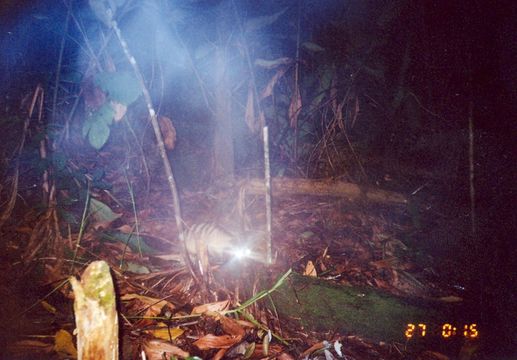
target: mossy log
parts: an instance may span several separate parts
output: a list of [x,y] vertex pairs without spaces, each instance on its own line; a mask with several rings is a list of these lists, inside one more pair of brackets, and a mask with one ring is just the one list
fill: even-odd
[[[449,303],[437,300],[411,299],[396,296],[376,289],[337,285],[331,282],[311,277],[303,276],[293,273],[289,278],[272,296],[273,302],[280,316],[299,321],[306,331],[312,330],[322,332],[339,333],[343,335],[358,335],[371,340],[378,341],[403,343],[410,342],[416,345],[420,344],[439,343],[443,340],[441,336],[441,327],[446,323],[459,323],[464,320],[459,303]],[[408,329],[408,324],[417,324],[416,328],[412,338],[408,339],[405,334]],[[418,324],[425,324],[428,330],[426,336],[422,336]],[[461,335],[454,337],[460,340],[464,340]]]
[[86,269],[79,282],[74,276],[70,280],[75,296],[74,309],[76,324],[78,360],[116,360],[119,358],[118,339],[118,320],[116,306],[116,298],[112,279],[109,266],[103,261],[92,262]]

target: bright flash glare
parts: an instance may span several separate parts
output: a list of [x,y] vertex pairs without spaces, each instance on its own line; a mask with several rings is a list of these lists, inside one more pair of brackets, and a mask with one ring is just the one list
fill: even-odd
[[251,254],[251,250],[247,248],[243,247],[244,248],[235,248],[233,252],[234,257],[237,259],[243,259],[249,257]]

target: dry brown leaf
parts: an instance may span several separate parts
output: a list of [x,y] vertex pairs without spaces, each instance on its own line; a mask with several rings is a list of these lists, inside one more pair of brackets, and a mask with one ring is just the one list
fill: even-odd
[[121,120],[123,118],[127,111],[127,106],[122,104],[115,101],[111,101],[111,107],[113,108],[114,112],[114,121],[117,122]]
[[175,146],[176,140],[176,131],[171,119],[167,117],[163,116],[159,116],[159,124],[162,135],[164,142],[165,147],[169,150],[173,150]]
[[325,346],[323,342],[318,342],[310,347],[310,348],[304,351],[300,356],[300,358],[304,358],[309,356],[311,354],[316,351],[324,348]]
[[355,107],[353,113],[350,127],[353,128],[360,112],[360,106],[359,99],[356,95],[355,100]]
[[225,333],[239,337],[244,337],[245,333],[245,331],[243,327],[235,320],[225,316],[220,316],[219,320]]
[[134,231],[134,227],[130,225],[126,224],[119,227],[117,230],[125,234],[129,234],[133,232]]
[[240,326],[248,328],[255,328],[255,325],[249,321],[238,319],[233,320],[236,321]]
[[[282,346],[281,346],[277,344],[269,344],[268,351],[268,358],[272,358],[274,355],[278,354],[283,350]],[[265,356],[264,354],[265,352],[264,345],[262,344],[256,344],[252,358],[259,357],[261,358]]]
[[334,112],[336,121],[339,127],[342,131],[345,131],[344,117],[343,114],[343,108],[345,104],[346,98],[344,98],[343,101],[338,104]]
[[145,331],[150,334],[154,337],[158,339],[166,340],[167,341],[172,339],[173,340],[177,338],[183,334],[184,330],[178,327],[171,328],[167,326],[168,325],[162,322],[161,322],[156,325],[159,327],[153,330]]
[[297,122],[300,111],[302,107],[302,103],[299,86],[294,89],[294,93],[291,99],[291,103],[290,103],[288,115],[289,115],[290,125],[293,129],[297,127]]
[[57,331],[55,335],[54,342],[54,350],[58,353],[72,357],[77,359],[77,351],[75,347],[72,335],[67,331],[62,329]]
[[315,267],[312,261],[309,260],[306,265],[303,275],[307,276],[316,277],[317,277],[317,272]]
[[254,94],[252,85],[250,80],[250,82],[248,88],[248,94],[246,107],[245,112],[245,121],[247,125],[249,130],[254,133],[256,132],[258,128],[256,119],[255,115]]
[[262,92],[260,96],[260,100],[262,100],[272,95],[273,93],[274,88],[279,79],[285,74],[286,70],[286,68],[280,68],[274,75],[270,80]]
[[229,307],[229,300],[225,300],[225,301],[210,303],[197,306],[192,310],[191,314],[195,315],[196,314],[203,314],[209,312],[221,312],[227,310]]
[[278,58],[273,60],[257,59],[255,61],[255,65],[266,69],[272,69],[279,66],[288,65],[292,63],[293,59],[286,57],[281,57],[283,58]]
[[225,354],[226,354],[227,350],[228,349],[221,349],[219,350],[218,350],[216,354],[212,359],[213,360],[218,360],[223,359]]
[[123,301],[137,300],[145,306],[149,306],[145,313],[146,316],[155,316],[161,313],[164,306],[168,306],[170,310],[176,309],[174,305],[166,300],[149,297],[136,294],[126,294],[121,297],[122,302]]
[[144,342],[143,347],[145,353],[148,360],[162,360],[164,353],[167,358],[171,356],[176,356],[180,358],[186,358],[190,356],[189,353],[174,345],[169,342],[161,340],[154,339],[152,340],[148,340]]
[[448,296],[440,297],[439,300],[443,302],[450,303],[458,303],[463,301],[463,298],[454,295],[450,295]]
[[227,349],[241,341],[241,337],[239,337],[228,335],[217,336],[212,334],[207,334],[194,342],[193,344],[201,350],[218,349]]
[[46,301],[42,300],[40,304],[45,310],[52,314],[56,314],[57,313],[57,309]]
[[264,111],[260,111],[259,114],[258,119],[258,123],[260,127],[264,127],[266,123],[266,119],[265,116]]
[[54,349],[53,345],[43,342],[35,340],[22,340],[8,345],[9,352],[13,354],[28,354],[30,353],[34,355],[36,353],[51,353]]
[[425,351],[419,355],[418,359],[423,360],[449,360],[450,358],[446,355],[438,352],[426,350],[427,351]]
[[289,354],[284,352],[284,353],[279,354],[276,358],[278,360],[294,360],[295,358]]

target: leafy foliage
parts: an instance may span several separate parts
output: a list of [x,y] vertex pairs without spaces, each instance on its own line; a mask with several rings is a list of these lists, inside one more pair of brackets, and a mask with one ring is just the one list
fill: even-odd
[[110,125],[112,124],[115,111],[109,103],[105,103],[103,106],[88,116],[86,120],[83,125],[83,129],[82,131],[83,137],[87,138],[89,142],[94,148],[98,150],[104,146],[108,139],[110,134]]
[[126,71],[119,72],[105,72],[97,74],[95,78],[96,83],[106,94],[109,99],[127,106],[136,101],[141,94],[142,90],[138,82],[132,74]]

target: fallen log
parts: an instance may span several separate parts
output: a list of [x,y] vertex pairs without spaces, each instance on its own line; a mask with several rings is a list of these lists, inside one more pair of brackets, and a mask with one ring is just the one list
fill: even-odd
[[[408,202],[407,197],[399,193],[368,187],[350,183],[332,180],[319,180],[296,178],[272,178],[272,192],[273,196],[278,196],[298,194],[308,195],[344,197],[351,201],[363,201],[392,204],[405,204]],[[240,188],[248,195],[260,195],[265,193],[265,187],[263,179],[251,179],[243,181]]]
[[308,331],[330,332],[345,335],[357,335],[375,341],[390,343],[404,343],[412,349],[432,348],[447,352],[457,352],[465,341],[480,341],[483,330],[478,328],[477,320],[468,315],[459,298],[453,301],[449,298],[438,299],[408,298],[393,295],[375,288],[340,285],[314,277],[302,276],[293,272],[287,281],[271,295],[275,308],[281,319],[288,319],[299,323]]

